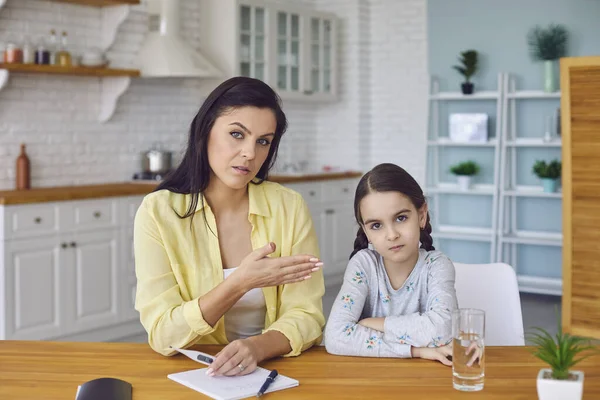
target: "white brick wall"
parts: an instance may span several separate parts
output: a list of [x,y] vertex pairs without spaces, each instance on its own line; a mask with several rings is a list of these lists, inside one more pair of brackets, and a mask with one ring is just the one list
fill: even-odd
[[[420,180],[424,174],[427,78],[426,69],[426,0],[304,0],[318,9],[335,12],[341,19],[339,78],[340,102],[324,106],[320,105],[283,103],[291,125],[281,145],[280,161],[295,161],[306,157],[313,168],[328,164],[365,170],[378,162],[392,161],[404,166]],[[106,124],[98,124],[100,81],[94,78],[12,75],[6,88],[0,92],[0,190],[14,187],[14,165],[20,142],[26,143],[32,163],[32,185],[37,187],[128,180],[139,167],[139,153],[158,141],[178,154],[183,149],[189,124],[203,100],[203,94],[219,82],[190,79],[134,79],[130,88],[118,103],[115,116]],[[98,9],[39,0],[9,0],[0,13],[0,43],[7,42],[12,32],[27,33],[34,39],[54,28],[58,31],[67,30],[74,53],[100,43],[101,13]],[[125,67],[130,65],[146,32],[144,7],[135,7],[119,31],[116,42],[109,52],[113,65]],[[198,43],[199,0],[183,0],[183,34],[191,44]]]

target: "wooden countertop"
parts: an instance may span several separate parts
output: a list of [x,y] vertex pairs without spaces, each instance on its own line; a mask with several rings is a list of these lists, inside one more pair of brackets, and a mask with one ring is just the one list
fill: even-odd
[[[75,200],[136,195],[144,195],[149,193],[156,187],[156,183],[147,181],[145,182],[140,181],[136,182],[113,183],[92,185],[39,188],[20,191],[14,190],[0,191],[0,205],[28,204],[34,203]],[[307,174],[308,175],[274,175],[269,178],[270,181],[281,183],[295,183],[357,178],[363,175],[359,172],[343,172],[341,173]]]
[[[537,399],[536,386],[537,373],[544,365],[530,354],[531,347],[486,347],[486,366],[484,388],[481,392],[465,393],[452,389],[452,369],[437,362],[419,359],[341,357],[328,354],[323,347],[314,347],[298,357],[273,359],[260,365],[269,369],[276,368],[280,373],[299,380],[300,386],[267,395],[269,399],[396,399],[400,397],[413,400],[426,399]],[[146,344],[27,341],[0,341],[0,398],[16,400],[25,399],[73,399],[78,385],[102,377],[115,377],[133,384],[133,400],[174,399],[208,399],[204,395],[168,379],[167,374],[205,367],[181,355],[165,357],[153,352]],[[583,399],[600,399],[600,356],[592,356],[576,366],[585,373]],[[196,349],[215,355],[222,346],[197,346]]]

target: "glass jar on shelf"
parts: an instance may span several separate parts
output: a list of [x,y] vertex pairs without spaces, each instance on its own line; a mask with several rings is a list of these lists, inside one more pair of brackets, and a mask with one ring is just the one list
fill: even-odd
[[23,53],[22,49],[16,40],[10,40],[6,45],[4,52],[4,62],[11,64],[19,64],[23,63]]
[[56,53],[56,64],[61,66],[68,67],[72,66],[72,60],[70,52],[68,51],[68,47],[67,32],[63,30],[62,34],[60,44]]
[[47,46],[46,41],[42,36],[38,41],[34,55],[34,63],[38,65],[50,65],[51,61],[51,53]]
[[35,60],[35,49],[28,35],[24,37],[22,50],[23,52],[23,64],[33,64]]

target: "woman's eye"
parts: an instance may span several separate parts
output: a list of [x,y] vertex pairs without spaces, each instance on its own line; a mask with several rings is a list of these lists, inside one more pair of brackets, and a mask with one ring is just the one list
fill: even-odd
[[371,225],[371,229],[374,230],[376,230],[380,228],[381,226],[381,224],[379,223],[375,223]]
[[234,131],[235,132],[231,132],[231,136],[237,139],[239,139],[243,138],[243,136],[240,132]]
[[270,141],[266,139],[260,139],[256,142],[263,146],[268,146],[270,143]]
[[397,219],[399,222],[403,222],[407,220],[407,217],[404,215],[400,215],[402,216],[398,216]]

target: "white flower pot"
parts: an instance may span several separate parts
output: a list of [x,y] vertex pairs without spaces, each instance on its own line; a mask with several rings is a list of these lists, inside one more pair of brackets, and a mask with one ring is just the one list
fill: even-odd
[[551,369],[541,369],[538,374],[537,381],[537,391],[539,400],[582,400],[583,391],[584,373],[581,371],[570,371],[570,373],[577,375],[578,380],[564,380],[544,379],[543,377],[545,372],[551,372]]
[[471,180],[471,176],[463,175],[458,175],[457,178],[459,189],[463,191],[468,191],[470,188]]

